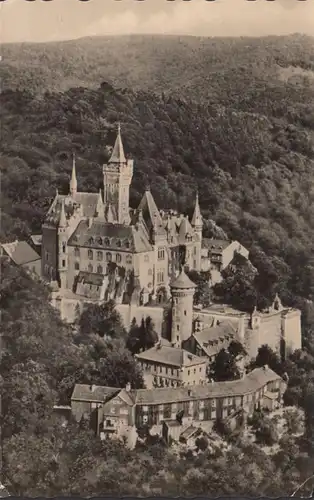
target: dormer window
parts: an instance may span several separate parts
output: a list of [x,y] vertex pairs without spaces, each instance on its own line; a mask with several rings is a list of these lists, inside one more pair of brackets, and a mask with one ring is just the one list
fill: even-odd
[[129,240],[126,240],[125,245],[126,248],[130,248],[130,244]]
[[109,238],[105,238],[104,242],[105,246],[110,246],[110,242]]
[[118,239],[117,242],[117,247],[121,247],[121,240]]
[[98,238],[98,240],[97,241],[99,245],[102,245],[102,238]]
[[94,239],[92,238],[93,237],[89,238],[88,242],[90,243],[88,244],[93,244],[94,243]]

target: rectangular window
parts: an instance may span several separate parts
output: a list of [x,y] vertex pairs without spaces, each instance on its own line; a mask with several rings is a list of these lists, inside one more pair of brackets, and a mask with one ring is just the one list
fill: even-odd
[[65,260],[62,260],[62,267],[65,267],[66,263],[65,265]]
[[165,256],[165,252],[163,248],[158,248],[158,260],[164,260]]
[[88,259],[91,260],[93,259],[93,251],[92,250],[88,250]]

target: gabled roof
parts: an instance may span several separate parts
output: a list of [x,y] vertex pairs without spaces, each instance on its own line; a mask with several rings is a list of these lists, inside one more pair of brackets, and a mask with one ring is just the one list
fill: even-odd
[[111,398],[114,394],[118,394],[121,390],[121,388],[116,388],[104,386],[91,385],[85,384],[76,384],[72,393],[71,400],[84,401],[99,402],[103,402]]
[[143,217],[148,230],[155,229],[157,234],[166,235],[165,229],[164,228],[162,219],[150,190],[147,189],[144,194],[140,203],[137,210],[142,210]]
[[172,366],[179,367],[186,367],[206,362],[205,359],[190,353],[183,349],[175,347],[164,345],[163,344],[159,345],[157,345],[137,355],[136,354],[136,358],[142,361],[150,361]]
[[193,237],[194,233],[194,231],[188,219],[188,217],[183,217],[179,228],[179,244],[183,244],[182,245],[186,243],[186,236],[189,235]]
[[196,288],[196,284],[192,282],[185,272],[183,268],[180,274],[170,285],[171,288],[183,289]]
[[11,259],[16,265],[21,265],[40,260],[41,257],[35,251],[26,241],[20,241],[16,240],[15,242],[10,243],[2,244],[2,247],[5,252]]
[[[206,328],[200,332],[195,332],[193,335],[196,341],[206,354],[210,357],[219,352],[222,348],[226,348],[231,342],[233,340],[238,340],[236,331],[230,322],[226,321],[212,327]],[[210,345],[214,341],[218,341],[218,344]],[[229,340],[226,338],[229,337]]]
[[192,226],[202,226],[203,224],[202,217],[199,204],[199,199],[198,194],[197,192],[195,206],[194,211],[191,222]]
[[120,124],[118,127],[118,132],[112,152],[109,162],[109,164],[112,163],[116,163],[120,164],[122,163],[126,163],[126,157],[125,157],[123,145],[121,135]]
[[93,220],[90,228],[87,221],[84,220],[79,223],[76,229],[69,239],[68,245],[71,246],[85,247],[103,250],[117,250],[138,253],[152,251],[152,247],[149,242],[142,226],[138,224],[138,227],[107,223],[105,219],[98,218]]
[[238,380],[222,382],[215,382],[210,384],[190,386],[184,386],[173,388],[169,387],[165,388],[157,388],[153,390],[145,389],[141,389],[133,391],[136,403],[141,405],[160,404],[165,404],[175,402],[191,401],[199,399],[204,399],[239,396],[257,391],[268,383],[277,380],[281,380],[280,376],[267,367],[255,369],[244,377]]

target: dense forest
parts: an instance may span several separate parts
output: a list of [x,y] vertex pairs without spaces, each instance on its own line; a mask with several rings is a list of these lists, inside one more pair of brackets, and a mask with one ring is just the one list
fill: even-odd
[[[310,37],[292,36],[257,39],[203,39],[184,37],[115,37],[36,45],[3,45],[3,81],[0,99],[1,140],[1,220],[0,237],[2,242],[40,232],[42,219],[56,191],[67,193],[73,152],[76,156],[79,189],[97,192],[102,184],[102,164],[108,159],[120,120],[126,154],[135,159],[130,205],[135,207],[141,198],[145,181],[149,181],[158,206],[191,213],[197,188],[205,224],[205,237],[213,234],[213,221],[231,238],[237,239],[250,250],[250,259],[259,272],[252,280],[259,293],[266,296],[278,291],[284,303],[301,307],[303,314],[304,351],[296,354],[284,367],[272,366],[289,374],[288,404],[298,404],[305,410],[307,430],[302,442],[285,438],[277,455],[272,457],[238,437],[227,454],[213,457],[208,449],[195,457],[175,456],[158,442],[130,452],[116,443],[96,443],[84,421],[62,429],[50,416],[54,402],[67,403],[75,382],[123,385],[131,378],[139,388],[143,382],[132,357],[148,328],[133,329],[129,338],[109,305],[103,312],[105,319],[100,329],[111,332],[109,338],[99,338],[89,310],[80,319],[83,339],[74,335],[48,303],[48,290],[19,270],[3,262],[0,301],[5,348],[1,353],[1,390],[3,401],[4,470],[14,493],[26,495],[88,494],[173,495],[288,494],[313,471],[314,315],[312,301],[314,293],[314,182],[312,173],[314,164],[314,42]],[[234,276],[227,276],[219,291],[239,301],[237,290],[248,289],[248,273],[240,268]],[[94,327],[86,336],[86,324]],[[234,286],[223,289],[232,279]]]

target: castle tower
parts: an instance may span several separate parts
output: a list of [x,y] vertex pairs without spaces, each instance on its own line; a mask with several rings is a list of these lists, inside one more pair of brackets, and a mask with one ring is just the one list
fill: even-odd
[[60,216],[57,233],[58,231],[58,273],[59,285],[62,289],[66,288],[67,276],[67,262],[68,258],[67,241],[67,222],[65,213],[65,209],[64,200],[62,200]]
[[181,347],[182,342],[186,341],[191,336],[192,332],[193,310],[193,299],[196,286],[189,278],[183,270],[182,270],[179,276],[170,284],[172,299],[172,315],[171,338],[171,343],[177,347]]
[[191,223],[197,237],[197,241],[195,245],[194,258],[194,269],[201,272],[201,255],[202,237],[203,225],[203,221],[200,209],[199,202],[198,191],[196,194],[196,198],[194,211]]
[[75,154],[73,154],[72,174],[71,176],[70,185],[70,192],[71,196],[74,196],[77,192],[77,184],[76,171],[76,167]]
[[106,207],[110,203],[115,214],[116,222],[122,224],[130,225],[129,204],[129,190],[133,174],[133,160],[127,160],[125,156],[121,135],[120,125],[119,123],[117,136],[109,162],[103,166],[104,190],[104,202]]

